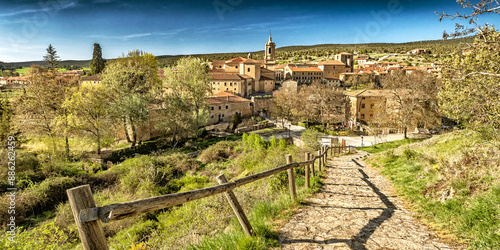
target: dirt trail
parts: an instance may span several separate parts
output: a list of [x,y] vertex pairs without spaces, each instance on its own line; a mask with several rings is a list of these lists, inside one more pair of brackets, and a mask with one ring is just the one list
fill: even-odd
[[442,242],[437,235],[428,229],[411,216],[411,213],[403,208],[403,202],[396,198],[390,182],[380,175],[379,171],[367,166],[361,159],[366,153],[360,151],[356,154],[329,159],[326,173],[325,183],[320,192],[308,199],[309,204],[301,208],[280,230],[280,243],[283,249],[460,249],[455,246]]

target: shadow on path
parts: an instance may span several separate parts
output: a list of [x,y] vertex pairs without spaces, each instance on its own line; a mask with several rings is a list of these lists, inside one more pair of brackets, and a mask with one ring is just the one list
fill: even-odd
[[[339,243],[346,243],[351,249],[362,250],[368,249],[365,246],[368,240],[379,226],[385,221],[391,218],[397,208],[388,198],[385,194],[384,194],[369,180],[370,178],[363,170],[364,166],[362,165],[354,159],[351,160],[361,168],[348,168],[351,169],[357,169],[363,177],[361,178],[373,191],[378,196],[371,196],[374,197],[379,197],[386,207],[384,208],[373,208],[365,207],[367,208],[353,207],[349,208],[345,207],[325,206],[318,206],[322,208],[335,208],[359,210],[382,210],[382,213],[377,217],[369,220],[369,221],[359,232],[350,239],[330,239],[321,241],[308,239],[294,239],[284,240],[282,244],[301,243],[326,244]],[[326,184],[329,185],[336,185],[359,186],[364,186],[366,185],[350,184]],[[325,166],[328,168],[334,168],[331,166]]]

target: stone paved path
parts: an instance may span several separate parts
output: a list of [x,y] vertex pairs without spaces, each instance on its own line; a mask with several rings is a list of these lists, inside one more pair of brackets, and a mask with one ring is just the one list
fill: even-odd
[[320,192],[308,199],[309,204],[305,206],[281,228],[279,241],[283,249],[459,249],[460,247],[450,245],[442,242],[437,235],[430,231],[411,216],[411,213],[403,208],[403,202],[397,199],[391,187],[391,183],[380,175],[378,171],[366,165],[361,159],[366,153],[358,152],[357,154],[329,159],[326,173],[325,184]]

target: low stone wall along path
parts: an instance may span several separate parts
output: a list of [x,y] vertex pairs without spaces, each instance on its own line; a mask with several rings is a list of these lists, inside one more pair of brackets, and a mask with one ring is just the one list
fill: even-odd
[[403,208],[403,202],[396,197],[392,189],[391,183],[376,170],[366,165],[362,160],[366,153],[360,152],[355,154],[329,159],[325,174],[324,185],[319,193],[308,199],[308,203],[280,229],[280,243],[283,249],[457,249],[461,248],[442,241],[439,237],[416,219],[412,217],[410,212]]

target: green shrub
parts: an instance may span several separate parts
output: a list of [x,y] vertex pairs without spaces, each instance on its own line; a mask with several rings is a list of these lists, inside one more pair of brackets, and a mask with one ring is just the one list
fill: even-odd
[[207,163],[225,159],[229,158],[234,156],[234,150],[236,146],[238,143],[237,142],[227,141],[221,141],[216,144],[211,146],[203,151],[199,156],[199,158],[203,163]]
[[173,178],[173,177],[180,172],[171,165],[165,165],[161,162],[159,162],[150,156],[142,156],[127,160],[122,163],[122,168],[127,168],[127,174],[121,178],[120,183],[122,188],[130,193],[149,194],[155,193],[157,187],[165,184]]
[[311,150],[316,151],[320,149],[321,143],[320,145],[320,140],[321,136],[319,132],[318,132],[314,130],[308,129],[302,133],[302,140],[304,141],[305,147]]
[[18,226],[16,234],[15,241],[11,242],[8,238],[10,235],[6,233],[0,236],[0,249],[40,249],[55,250],[71,248],[73,244],[77,239],[73,233],[69,232],[65,232],[60,228],[55,225],[55,220],[44,225],[27,230],[24,229]]

